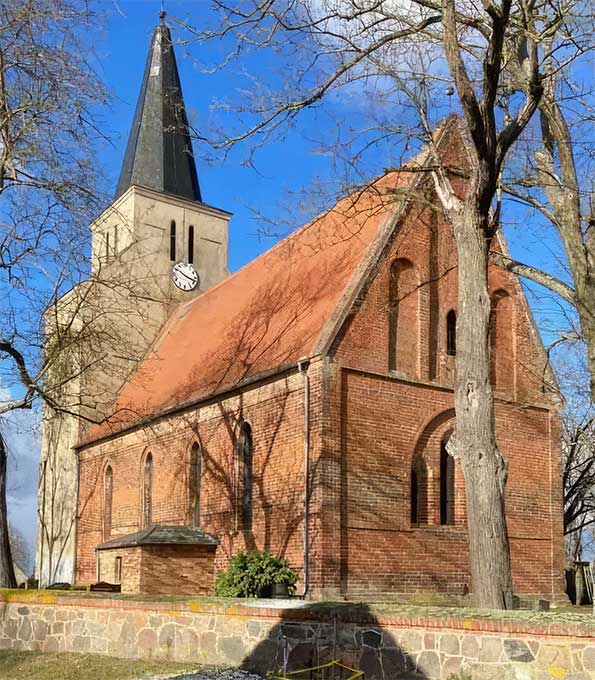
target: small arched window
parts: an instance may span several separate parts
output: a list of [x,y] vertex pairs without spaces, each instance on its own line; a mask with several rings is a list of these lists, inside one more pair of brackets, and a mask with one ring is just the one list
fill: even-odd
[[451,309],[448,313],[446,319],[446,350],[447,354],[452,356],[456,355],[456,327],[457,319],[455,310]]
[[118,254],[119,242],[118,225],[115,225],[114,230],[114,235],[113,254],[115,258]]
[[193,525],[197,527],[200,526],[200,501],[201,479],[201,453],[199,444],[195,442],[191,447],[190,458],[189,483],[189,489],[190,517]]
[[451,525],[455,524],[454,517],[454,458],[448,453],[446,445],[447,440],[441,441],[440,458],[440,525]]
[[104,511],[103,534],[104,540],[108,540],[110,538],[112,526],[113,487],[113,472],[112,468],[109,464],[105,470],[104,479]]
[[105,259],[107,263],[109,261],[111,252],[110,251],[110,234],[108,230],[106,233],[106,238],[105,242],[106,246],[105,253]]
[[188,233],[188,263],[193,265],[194,261],[194,226],[190,225]]
[[146,455],[143,467],[142,494],[142,528],[148,528],[152,523],[152,487],[153,465],[153,458],[151,452]]
[[173,263],[176,259],[176,224],[174,220],[172,220],[170,226],[170,259]]
[[253,436],[252,429],[249,423],[244,422],[241,426],[237,444],[238,464],[238,483],[239,523],[243,531],[250,531],[252,528],[252,513],[253,459]]

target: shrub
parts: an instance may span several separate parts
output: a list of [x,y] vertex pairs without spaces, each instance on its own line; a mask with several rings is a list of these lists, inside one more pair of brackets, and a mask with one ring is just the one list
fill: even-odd
[[290,595],[295,592],[296,575],[289,567],[287,561],[283,558],[279,558],[266,551],[256,551],[252,552],[238,552],[231,559],[227,570],[220,573],[216,579],[215,594],[222,597],[262,597],[273,584],[284,583],[288,584]]

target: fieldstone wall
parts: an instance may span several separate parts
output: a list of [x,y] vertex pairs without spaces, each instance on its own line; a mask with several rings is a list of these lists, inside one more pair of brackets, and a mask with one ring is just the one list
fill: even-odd
[[156,602],[43,594],[5,598],[0,604],[0,648],[54,652],[94,652],[128,658],[146,657],[235,666],[264,673],[278,669],[294,670],[336,659],[364,671],[366,680],[446,680],[451,676],[481,680],[580,680],[595,679],[595,628],[589,621],[564,617],[559,621],[544,615],[537,621],[438,617],[439,612],[427,611],[436,616],[382,615],[365,606],[337,606],[311,605],[283,609],[244,604],[233,605],[201,601]]

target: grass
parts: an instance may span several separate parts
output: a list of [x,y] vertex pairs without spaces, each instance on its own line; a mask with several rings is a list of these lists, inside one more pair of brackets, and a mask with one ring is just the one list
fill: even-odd
[[120,659],[98,654],[58,654],[18,651],[0,651],[0,680],[14,680],[19,677],[28,680],[97,680],[131,680],[139,678],[167,677],[198,670],[196,665],[161,661]]

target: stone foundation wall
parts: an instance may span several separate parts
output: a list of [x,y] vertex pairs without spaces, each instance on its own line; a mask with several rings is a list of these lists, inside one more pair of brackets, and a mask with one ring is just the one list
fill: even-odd
[[474,680],[586,680],[595,678],[595,621],[586,616],[546,613],[532,615],[528,612],[510,615],[510,619],[459,617],[465,610],[424,609],[402,607],[399,615],[382,614],[362,605],[305,605],[299,608],[278,609],[258,603],[226,604],[201,601],[152,602],[100,597],[60,596],[41,593],[33,596],[11,595],[0,601],[0,648],[52,652],[94,652],[128,658],[146,657],[235,666],[264,673],[282,668],[286,658],[288,671],[336,659],[365,671],[365,680],[389,680],[414,677],[418,680],[447,680],[451,674],[466,673]]

